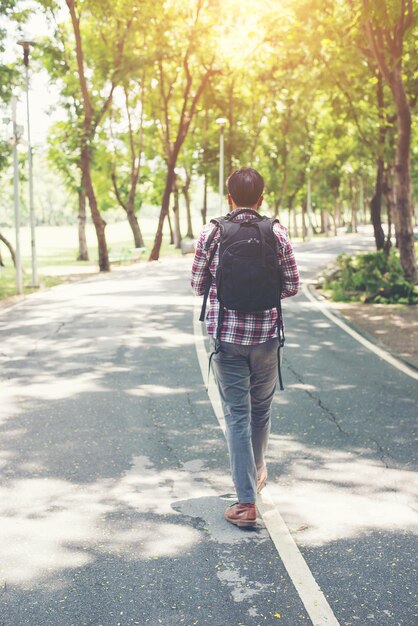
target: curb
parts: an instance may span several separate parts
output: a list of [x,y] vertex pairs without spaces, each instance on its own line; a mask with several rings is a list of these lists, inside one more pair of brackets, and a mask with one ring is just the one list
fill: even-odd
[[418,363],[390,349],[387,345],[380,341],[374,336],[344,316],[341,312],[330,307],[326,298],[318,294],[314,283],[307,283],[307,287],[311,295],[319,302],[326,305],[328,310],[336,317],[372,344],[385,351],[394,358],[402,362],[413,370],[418,371]]

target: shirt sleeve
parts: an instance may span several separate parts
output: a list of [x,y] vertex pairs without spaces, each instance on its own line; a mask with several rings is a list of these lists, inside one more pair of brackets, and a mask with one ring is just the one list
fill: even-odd
[[191,282],[191,286],[195,295],[204,295],[205,291],[206,283],[208,279],[206,271],[208,261],[205,249],[205,244],[208,231],[208,227],[204,227],[197,241],[196,246],[195,255],[192,267]]
[[291,244],[287,230],[282,227],[283,231],[278,235],[281,245],[279,252],[280,262],[283,272],[283,288],[281,298],[291,297],[297,294],[299,287],[299,273],[292,244]]

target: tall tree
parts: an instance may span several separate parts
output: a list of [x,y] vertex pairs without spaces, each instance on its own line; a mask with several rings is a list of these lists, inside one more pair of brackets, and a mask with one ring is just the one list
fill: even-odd
[[146,85],[145,79],[144,70],[140,81],[127,81],[123,86],[124,116],[127,122],[127,130],[118,136],[122,141],[124,153],[127,146],[127,158],[123,158],[122,151],[117,148],[118,143],[115,139],[111,117],[111,124],[113,139],[113,152],[111,178],[116,199],[125,212],[133,234],[135,247],[144,247],[144,241],[136,213],[141,166],[144,141],[144,116]]
[[396,164],[396,230],[401,262],[406,277],[416,282],[418,278],[413,229],[411,195],[411,103],[406,90],[403,69],[404,42],[412,28],[415,20],[413,0],[403,0],[399,3],[386,0],[373,1],[363,0],[363,19],[369,45],[383,77],[390,89],[396,109],[397,135]]
[[[105,231],[106,224],[99,210],[96,195],[94,190],[91,169],[93,144],[98,126],[108,111],[110,106],[115,88],[121,78],[120,71],[122,65],[125,42],[133,22],[133,15],[123,18],[126,8],[116,3],[105,7],[98,2],[91,2],[89,8],[96,19],[98,13],[108,29],[100,33],[106,47],[113,52],[110,64],[108,61],[109,83],[107,91],[101,101],[94,97],[95,87],[89,84],[85,61],[84,40],[81,24],[81,19],[87,3],[82,3],[78,0],[65,0],[69,11],[74,35],[78,75],[83,107],[82,133],[81,138],[80,155],[83,178],[98,242],[99,264],[100,271],[109,271],[110,267]],[[114,18],[108,20],[108,16]]]
[[208,51],[208,39],[210,32],[209,15],[208,11],[213,13],[213,8],[205,5],[204,0],[196,0],[193,7],[164,4],[161,8],[160,21],[165,24],[165,30],[159,37],[159,44],[155,54],[155,75],[156,83],[153,104],[153,117],[155,118],[164,152],[164,158],[166,165],[166,177],[159,218],[153,246],[148,260],[158,260],[162,241],[163,226],[169,210],[170,197],[175,185],[175,170],[180,151],[186,138],[200,99],[211,78],[217,73],[215,66],[216,52]]

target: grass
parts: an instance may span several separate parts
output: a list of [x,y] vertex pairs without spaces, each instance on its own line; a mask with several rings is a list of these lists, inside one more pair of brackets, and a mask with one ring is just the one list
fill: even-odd
[[[93,225],[89,224],[86,230],[90,261],[77,261],[78,250],[77,245],[77,226],[52,227],[46,226],[38,227],[36,231],[37,255],[39,282],[42,289],[52,287],[73,280],[81,275],[93,274],[98,272],[97,251],[97,242]],[[134,245],[129,225],[125,221],[107,225],[106,234],[110,258],[116,258],[121,262],[113,264],[130,263],[139,256],[133,253]],[[16,295],[16,279],[15,270],[6,248],[2,246],[3,259],[5,264],[0,275],[0,301]],[[29,286],[32,278],[30,233],[29,228],[25,227],[21,229],[21,241],[24,295],[29,294],[38,290]],[[140,258],[140,262],[145,262],[148,258],[153,242],[153,230],[155,220],[149,226],[145,221],[144,236],[146,249]],[[181,255],[181,251],[169,246],[167,233],[165,233],[160,256]],[[14,244],[14,234],[13,230],[2,229],[3,234]],[[196,233],[200,226],[196,225]]]
[[[0,277],[0,300],[3,300],[12,297],[16,294],[16,276],[14,267],[9,265],[3,268]],[[65,282],[65,278],[61,276],[43,276],[41,282],[41,288],[44,289],[52,287],[61,284]],[[39,290],[30,286],[31,278],[31,274],[26,269],[23,276],[24,295],[26,295]]]

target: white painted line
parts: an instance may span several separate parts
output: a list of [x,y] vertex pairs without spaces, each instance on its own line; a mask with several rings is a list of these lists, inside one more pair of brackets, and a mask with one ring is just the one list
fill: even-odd
[[314,626],[339,626],[339,623],[296,544],[283,519],[275,505],[267,487],[257,497],[257,508],[262,517],[271,538],[288,573],[291,580],[297,591]]
[[[278,510],[275,506],[267,486],[257,497],[257,507],[275,547],[304,606],[314,626],[339,626],[339,623],[325,597],[297,546],[284,521]],[[198,321],[198,306],[195,304],[193,319],[195,345],[199,364],[203,379],[206,383],[208,368],[208,356],[204,343],[204,337],[202,327],[202,323]],[[208,393],[213,409],[221,428],[225,435],[225,425],[220,397],[212,375],[211,375],[208,384]]]
[[305,296],[313,303],[320,312],[366,348],[405,374],[418,381],[418,372],[409,367],[401,361],[397,359],[383,349],[372,343],[345,323],[330,311],[326,303],[318,300],[310,293],[308,286],[304,283],[302,290]]

